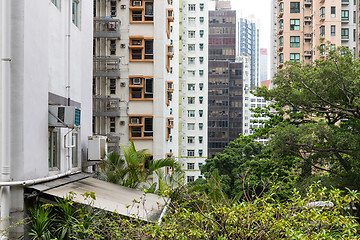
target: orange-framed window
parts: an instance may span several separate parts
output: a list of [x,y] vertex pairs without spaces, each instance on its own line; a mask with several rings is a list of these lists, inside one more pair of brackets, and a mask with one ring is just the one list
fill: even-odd
[[154,1],[152,0],[130,0],[130,8],[129,6],[130,14],[130,23],[153,23],[154,21]]
[[129,138],[132,139],[153,139],[153,116],[151,115],[129,115]]
[[174,88],[173,81],[166,81],[166,102],[168,107],[170,105],[170,101],[172,101],[172,94],[174,90]]
[[167,128],[167,138],[165,139],[170,140],[171,129],[174,127],[174,118],[172,117],[168,117],[170,118],[166,118]]
[[153,100],[153,98],[154,80],[152,76],[144,76],[140,75],[142,76],[129,76],[129,95],[130,93],[129,99],[132,100]]
[[173,45],[167,45],[167,62],[166,66],[167,72],[170,72],[171,67],[170,64],[170,60],[173,58],[174,54],[174,49]]
[[167,35],[168,39],[170,38],[171,28],[170,23],[173,22],[174,22],[174,13],[173,9],[167,9]]
[[130,36],[130,42],[129,47],[130,51],[130,61],[153,61],[154,56],[153,49],[153,38],[147,38],[143,36]]

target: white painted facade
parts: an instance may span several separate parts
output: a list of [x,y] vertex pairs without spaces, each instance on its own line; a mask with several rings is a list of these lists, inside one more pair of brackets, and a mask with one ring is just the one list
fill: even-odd
[[[1,59],[7,57],[12,60],[7,63],[1,62],[1,72],[6,71],[4,65],[9,64],[10,75],[5,79],[1,74],[1,82],[10,81],[8,89],[1,88],[1,91],[10,91],[9,102],[5,103],[10,107],[8,120],[0,122],[2,126],[10,126],[10,137],[6,140],[11,159],[10,167],[1,159],[1,172],[9,171],[8,179],[2,178],[2,181],[10,180],[11,182],[42,178],[71,171],[75,172],[81,169],[81,160],[85,160],[87,151],[87,138],[91,133],[91,121],[92,117],[91,100],[91,86],[92,64],[91,48],[92,44],[92,3],[87,1],[78,1],[76,15],[72,15],[73,0],[57,1],[57,6],[50,0],[35,1],[15,0],[2,0],[0,9],[8,13],[7,17],[1,19],[1,34],[8,34],[10,39],[9,56],[3,56],[4,52],[0,51]],[[72,129],[64,128],[54,128],[48,127],[48,105],[67,105],[68,103],[81,109],[81,126],[64,137]],[[24,186],[10,187],[10,214],[12,222],[24,218]],[[49,160],[51,154],[49,150],[49,136],[51,131],[57,132],[54,148],[54,168],[49,168]],[[2,218],[7,217],[3,211],[6,204],[6,197],[2,190]],[[76,132],[78,136],[78,141],[73,143],[71,135]],[[69,145],[76,144],[77,148],[65,148],[64,144]],[[4,26],[11,26],[7,33]],[[4,139],[1,139],[1,146],[4,147]],[[15,228],[14,232],[23,231]],[[3,48],[5,41],[0,42]],[[78,162],[73,164],[72,159]]]
[[209,0],[204,0],[200,1],[194,0],[181,0],[180,10],[181,18],[179,31],[181,40],[180,49],[179,69],[180,73],[179,77],[180,83],[179,94],[179,108],[179,156],[182,166],[182,168],[185,172],[185,182],[190,182],[202,177],[200,170],[200,166],[205,163],[207,156],[207,139],[208,111],[207,107],[208,101],[208,14]]
[[[251,135],[254,131],[250,128],[256,128],[263,127],[263,123],[257,123],[254,121],[265,121],[269,119],[266,117],[255,117],[254,112],[250,109],[254,109],[258,107],[262,108],[267,106],[267,101],[262,97],[258,97],[253,95],[250,91],[250,56],[238,56],[236,60],[238,62],[242,62],[244,67],[243,68],[243,87],[244,85],[243,92],[243,127],[242,125],[243,130],[242,134],[245,136]],[[263,143],[267,142],[267,139],[258,139],[254,141],[257,141]]]
[[357,37],[356,30],[356,1],[352,0],[347,1],[349,2],[343,1],[342,0],[341,11],[341,28],[344,29],[348,29],[348,38],[342,38],[341,44],[349,49],[355,57],[356,47],[356,35]]

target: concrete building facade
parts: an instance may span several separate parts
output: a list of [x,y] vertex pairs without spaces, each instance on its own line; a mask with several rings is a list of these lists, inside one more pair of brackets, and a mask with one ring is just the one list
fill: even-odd
[[260,71],[259,66],[260,68],[259,60],[260,62],[259,49],[259,30],[256,26],[256,24],[254,20],[244,18],[240,18],[237,24],[237,56],[250,56],[251,66],[251,71],[250,87],[252,90],[255,86],[259,86],[260,80]]
[[94,0],[94,73],[93,86],[94,108],[93,129],[95,135],[106,135],[110,139],[109,151],[120,151],[120,145],[127,146],[132,139],[137,149],[147,149],[151,158],[158,159],[175,156],[178,152],[178,112],[179,85],[178,81],[179,43],[179,2],[175,1],[130,0],[122,1],[108,1]]
[[208,134],[207,130],[208,122],[208,74],[207,76],[208,63],[208,0],[197,1],[195,0],[182,0],[180,7],[180,16],[179,31],[180,35],[179,52],[179,141],[179,150],[178,155],[185,173],[185,178],[186,182],[191,182],[202,177],[200,167],[204,164],[207,157],[207,144]]
[[221,152],[227,146],[230,141],[237,139],[242,131],[242,89],[243,67],[242,63],[235,62],[236,40],[236,11],[231,10],[231,6],[229,1],[217,1],[215,11],[209,11],[209,67],[208,77],[209,81],[208,110],[208,158],[214,157],[217,152]]
[[[91,134],[91,85],[92,59],[91,55],[92,37],[92,18],[91,13],[92,3],[85,1],[42,1],[2,0],[0,4],[1,16],[0,23],[1,93],[0,121],[1,129],[0,147],[1,157],[1,216],[2,231],[9,225],[9,216],[13,224],[24,219],[27,204],[25,200],[29,196],[25,189],[28,185],[71,174],[81,170],[82,162],[86,160],[87,152],[87,139]],[[10,235],[4,236],[13,240],[22,234],[24,226],[18,226],[11,231]]]
[[319,0],[313,1],[303,0],[295,1],[273,0],[272,16],[273,26],[272,30],[273,42],[271,55],[272,67],[272,71],[281,68],[286,61],[299,61],[310,62],[321,57],[323,53],[317,50],[317,46],[325,47],[326,42],[330,41],[333,46],[345,46],[355,53],[356,44],[358,40],[358,33],[356,25],[356,15],[357,11],[356,2],[347,0],[339,1],[332,0],[328,1]]
[[260,48],[260,86],[262,82],[268,80],[268,53],[267,48]]

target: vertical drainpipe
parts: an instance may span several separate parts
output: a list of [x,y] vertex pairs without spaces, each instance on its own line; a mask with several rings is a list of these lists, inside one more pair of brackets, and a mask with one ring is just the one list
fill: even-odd
[[[10,172],[11,174],[10,165],[10,111],[11,105],[10,100],[11,84],[10,86],[11,78],[10,74],[11,56],[11,6],[11,0],[0,0],[1,5],[0,26],[1,31],[0,33],[1,41],[0,55],[1,61],[0,74],[1,72],[0,81],[0,116],[1,120],[0,125],[0,153],[1,175],[1,181],[5,182],[10,181]],[[1,188],[1,230],[7,230],[9,225],[10,205],[10,186]],[[1,238],[4,239],[8,239],[8,235]]]

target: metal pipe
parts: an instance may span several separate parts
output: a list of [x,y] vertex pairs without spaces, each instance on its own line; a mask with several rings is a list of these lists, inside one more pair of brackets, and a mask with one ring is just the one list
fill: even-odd
[[68,3],[68,15],[67,19],[68,27],[66,36],[67,46],[67,73],[66,92],[67,102],[67,106],[70,106],[71,104],[70,93],[71,83],[70,79],[71,75],[70,69],[71,65],[70,58],[71,48],[70,50],[71,40],[71,31],[72,13],[72,0],[69,0]]
[[[11,13],[11,4],[10,0],[1,0],[1,18],[0,22],[1,26],[1,30],[0,34],[1,40],[0,52],[1,56],[1,73],[0,88],[1,100],[0,113],[1,119],[0,126],[0,151],[1,177],[1,181],[8,182],[10,181],[11,168],[10,167],[10,141],[11,143],[10,134],[10,110],[11,102],[10,104],[11,80],[10,70],[11,62]],[[3,237],[4,239],[8,238],[9,221],[11,200],[10,195],[10,186],[5,186],[1,188],[1,225],[0,229],[5,233]]]
[[57,174],[55,175],[42,178],[26,180],[21,181],[7,182],[0,182],[0,187],[15,186],[27,186],[36,184],[53,180],[66,176],[75,174],[80,173],[81,173],[81,171],[77,171],[73,172],[70,170],[69,171],[62,173]]

